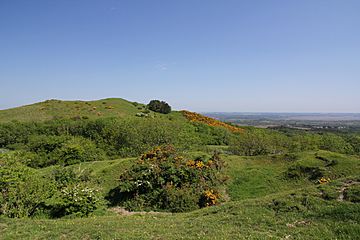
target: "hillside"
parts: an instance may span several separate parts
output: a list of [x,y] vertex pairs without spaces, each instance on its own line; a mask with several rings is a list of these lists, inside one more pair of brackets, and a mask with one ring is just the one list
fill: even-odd
[[331,239],[357,239],[360,233],[360,136],[355,134],[297,131],[288,132],[250,127],[242,128],[187,111],[174,111],[166,115],[148,111],[143,104],[134,103],[121,99],[106,99],[95,101],[65,101],[51,100],[0,112],[0,218],[0,239]]
[[144,104],[132,102],[119,98],[109,98],[93,101],[72,101],[50,100],[29,105],[4,110],[0,110],[0,122],[6,122],[16,120],[22,122],[51,120],[56,119],[74,119],[78,118],[89,119],[95,119],[105,117],[118,117],[122,118],[130,116],[135,116],[135,114],[146,109]]
[[[317,153],[329,158],[337,159],[342,162],[330,170],[334,178],[331,183],[324,185],[319,185],[305,179],[299,180],[290,180],[283,177],[284,172],[291,166],[298,164],[309,166],[324,166],[323,162],[314,157],[316,153],[310,152],[298,155],[296,162],[290,162],[280,156],[276,157],[241,157],[224,155],[227,164],[231,166],[228,170],[230,180],[227,189],[231,199],[222,205],[202,209],[188,213],[150,213],[120,214],[110,210],[104,214],[86,218],[50,220],[42,219],[10,219],[0,218],[0,233],[4,239],[12,239],[16,238],[27,239],[305,239],[356,239],[359,235],[359,204],[340,199],[341,191],[346,191],[352,186],[343,188],[350,180],[359,182],[360,158],[325,152]],[[115,185],[119,174],[131,165],[132,159],[121,159],[117,160],[98,162],[70,166],[75,169],[91,170],[93,179],[99,179],[106,190]],[[52,168],[45,168],[40,171],[44,173],[50,172]]]

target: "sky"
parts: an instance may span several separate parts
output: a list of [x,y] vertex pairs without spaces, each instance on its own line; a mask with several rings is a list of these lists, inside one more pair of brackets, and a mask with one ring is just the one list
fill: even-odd
[[175,109],[185,109],[203,112],[360,112],[360,0],[150,0],[63,0],[59,1],[39,0],[0,0],[0,110],[50,99],[77,100],[91,100],[115,97],[146,103],[153,99],[165,100]]

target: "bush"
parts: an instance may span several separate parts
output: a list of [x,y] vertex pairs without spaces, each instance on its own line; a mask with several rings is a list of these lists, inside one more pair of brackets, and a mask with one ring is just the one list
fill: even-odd
[[56,189],[54,182],[39,175],[32,169],[21,164],[17,157],[14,153],[9,153],[7,156],[3,155],[0,160],[0,186],[1,190],[0,195],[0,214],[10,217],[16,218],[32,216],[43,207],[47,199],[49,199],[54,193]]
[[237,155],[243,155],[250,156],[272,154],[276,154],[283,153],[286,149],[286,144],[287,140],[286,137],[278,133],[256,129],[257,130],[248,130],[244,133],[239,135],[238,137],[234,138],[229,149],[230,152]]
[[166,114],[170,113],[171,112],[171,108],[169,104],[163,101],[155,100],[151,100],[147,106],[148,108],[149,109],[155,112]]
[[105,154],[101,149],[97,148],[95,144],[90,140],[84,138],[78,137],[74,137],[68,141],[64,143],[62,147],[57,149],[54,153],[54,155],[57,159],[58,163],[66,166],[69,165],[76,164],[82,162],[101,160],[105,160]]
[[16,152],[12,152],[0,155],[0,214],[13,218],[32,217],[36,216],[51,217],[61,217],[67,215],[74,214],[78,216],[87,216],[97,209],[104,206],[104,201],[96,187],[91,187],[88,183],[89,179],[89,173],[85,171],[76,172],[68,168],[60,167],[56,169],[49,175],[39,174],[36,170],[22,164],[23,161],[19,161],[19,156],[22,157]]
[[[120,180],[120,185],[111,191],[108,198],[113,204],[120,204],[130,210],[164,210],[174,212],[180,212],[193,210],[198,208],[217,204],[220,200],[216,190],[225,179],[222,173],[223,163],[218,154],[214,154],[210,159],[198,158],[194,159],[187,159],[176,152],[172,146],[158,147],[142,155],[133,167],[121,175]],[[208,192],[214,193],[208,200],[203,198]]]
[[320,145],[320,149],[334,152],[345,153],[353,153],[354,151],[353,147],[340,136],[333,134],[327,133],[322,136],[322,140]]
[[33,158],[28,164],[29,166],[34,167],[44,167],[57,164],[68,165],[76,164],[76,163],[88,161],[102,160],[105,159],[105,155],[103,151],[97,147],[95,143],[87,139],[82,137],[60,136],[36,135],[30,137],[27,146],[27,150],[37,153],[37,157]]
[[28,150],[33,152],[40,153],[45,153],[47,154],[52,152],[57,149],[62,147],[64,143],[70,139],[70,137],[68,136],[59,136],[39,135],[33,135],[31,136],[30,136],[27,144]]
[[47,205],[52,208],[52,213],[53,217],[61,217],[67,215],[74,215],[80,217],[88,216],[97,209],[105,206],[105,203],[98,189],[93,187],[89,187],[86,183],[74,183],[76,184],[71,184],[64,187],[59,191],[56,194],[52,199],[48,201]]
[[88,170],[85,170],[80,168],[76,168],[76,170],[73,169],[68,167],[67,168],[61,167],[56,167],[51,173],[51,178],[54,179],[56,183],[58,188],[61,189],[62,187],[66,187],[68,185],[75,184],[81,182],[85,182],[90,181],[90,173],[92,173]]

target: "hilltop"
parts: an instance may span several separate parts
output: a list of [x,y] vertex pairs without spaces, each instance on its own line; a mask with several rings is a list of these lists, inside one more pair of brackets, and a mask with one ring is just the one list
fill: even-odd
[[127,100],[119,98],[108,98],[94,101],[67,101],[51,99],[41,102],[14,108],[4,110],[0,110],[0,122],[6,122],[15,120],[20,122],[41,121],[60,119],[95,119],[107,117],[117,117],[122,118],[137,115],[135,114],[145,110],[145,105],[140,103],[127,101]]

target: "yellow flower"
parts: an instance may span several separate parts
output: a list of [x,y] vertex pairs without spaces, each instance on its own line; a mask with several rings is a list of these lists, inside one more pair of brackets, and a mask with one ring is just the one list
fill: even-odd
[[328,178],[323,177],[317,181],[319,182],[318,183],[322,184],[327,183],[331,181],[330,178]]
[[196,167],[200,169],[204,167],[205,166],[203,162],[202,161],[198,161],[196,164]]
[[186,164],[186,165],[190,167],[194,167],[195,165],[195,161],[193,160],[188,160]]
[[212,190],[206,190],[204,193],[204,195],[206,199],[206,206],[211,206],[216,204],[218,200],[218,194],[217,194]]

